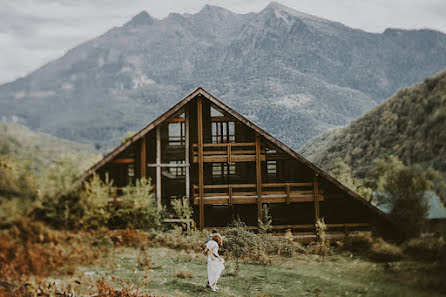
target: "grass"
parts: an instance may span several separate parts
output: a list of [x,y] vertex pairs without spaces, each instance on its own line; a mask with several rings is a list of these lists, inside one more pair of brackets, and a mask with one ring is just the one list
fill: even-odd
[[413,296],[446,296],[446,288],[443,283],[442,272],[433,264],[403,260],[395,263],[374,263],[364,259],[352,257],[348,254],[327,256],[323,262],[315,255],[299,255],[292,258],[274,257],[270,266],[240,263],[240,272],[235,275],[235,262],[227,260],[225,269],[219,282],[220,291],[212,292],[205,287],[207,281],[206,260],[204,255],[161,247],[153,247],[146,249],[150,264],[144,268],[138,264],[139,250],[127,247],[117,249],[115,255],[103,259],[103,265],[81,267],[71,279],[66,277],[57,280],[67,284],[76,280],[80,282],[77,289],[79,293],[86,292],[87,287],[99,279],[104,278],[113,286],[139,286],[154,295],[169,296],[318,296],[378,296],[382,297]]

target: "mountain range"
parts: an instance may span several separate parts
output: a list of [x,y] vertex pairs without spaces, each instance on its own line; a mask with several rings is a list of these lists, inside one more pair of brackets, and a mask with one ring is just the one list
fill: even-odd
[[300,149],[300,153],[323,168],[329,168],[338,158],[345,162],[352,170],[353,176],[361,178],[365,178],[372,168],[374,159],[395,155],[407,165],[418,164],[425,168],[431,167],[443,173],[446,178],[446,70],[436,75],[426,78],[423,82],[401,90],[381,104],[344,127],[330,130],[308,142]]
[[32,129],[59,137],[109,148],[118,144],[125,132],[140,129],[200,85],[295,150],[311,138],[330,128],[345,125],[384,100],[398,89],[410,85],[446,68],[446,35],[432,30],[410,30],[388,29],[381,33],[370,33],[300,12],[274,2],[258,13],[236,14],[223,8],[207,5],[196,14],[170,14],[164,19],[153,18],[144,10],[121,27],[117,27],[68,51],[64,56],[47,64],[24,77],[0,86],[0,120],[18,122]]

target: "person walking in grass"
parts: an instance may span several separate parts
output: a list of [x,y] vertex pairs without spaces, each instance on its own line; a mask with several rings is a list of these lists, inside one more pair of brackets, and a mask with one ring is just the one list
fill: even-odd
[[207,267],[208,277],[208,283],[212,291],[218,291],[217,283],[224,268],[224,259],[219,256],[218,251],[222,244],[222,238],[220,234],[216,233],[211,235],[211,239],[206,244],[206,249],[208,257]]

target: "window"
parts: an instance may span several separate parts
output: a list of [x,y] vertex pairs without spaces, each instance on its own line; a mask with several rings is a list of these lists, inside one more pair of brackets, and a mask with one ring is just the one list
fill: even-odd
[[230,175],[235,175],[236,173],[236,167],[235,163],[231,163],[230,165],[226,163],[212,163],[212,173],[213,177],[222,177]]
[[128,176],[129,184],[133,183],[134,175],[135,175],[134,168],[134,164],[128,164],[127,168],[128,172]]
[[270,176],[276,176],[277,172],[277,161],[275,160],[268,160],[266,164],[267,166],[267,174]]
[[185,127],[184,122],[180,122],[176,123],[169,123],[168,126],[168,144],[171,145],[185,145]]
[[235,123],[233,122],[212,122],[212,143],[234,143],[235,141]]
[[[175,177],[183,177],[185,176],[185,172],[186,168],[183,166],[179,167],[169,167],[169,173]],[[184,165],[185,163],[185,161],[183,160],[181,161],[169,161],[169,164],[174,165]]]

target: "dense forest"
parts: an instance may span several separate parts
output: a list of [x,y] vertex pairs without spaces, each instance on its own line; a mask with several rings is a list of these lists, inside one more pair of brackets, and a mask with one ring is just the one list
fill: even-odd
[[446,170],[446,70],[434,76],[427,78],[423,82],[406,89],[401,90],[384,102],[345,127],[328,131],[305,144],[300,150],[301,154],[323,168],[328,169],[338,160],[342,161],[350,167],[354,177],[362,179],[367,178],[374,163],[375,159],[394,155],[407,165],[413,165],[417,164],[424,168],[431,167],[441,172],[445,176]]

